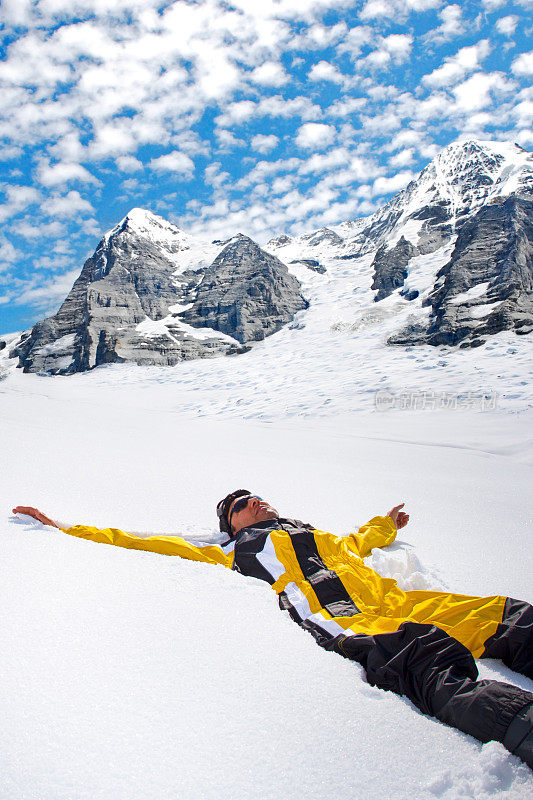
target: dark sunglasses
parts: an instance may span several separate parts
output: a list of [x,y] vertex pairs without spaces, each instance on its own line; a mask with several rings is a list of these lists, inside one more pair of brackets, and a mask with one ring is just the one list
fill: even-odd
[[231,520],[234,513],[237,513],[244,509],[250,499],[255,498],[259,500],[263,499],[257,495],[247,495],[243,497],[236,500],[233,505],[229,513],[228,518],[228,523],[231,527]]

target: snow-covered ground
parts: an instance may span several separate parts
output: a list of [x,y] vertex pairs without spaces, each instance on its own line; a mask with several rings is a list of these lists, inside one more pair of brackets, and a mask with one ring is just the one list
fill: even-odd
[[[368,352],[357,355],[344,330],[324,340],[325,356],[289,348],[283,339],[302,332],[286,329],[243,356],[183,364],[175,369],[106,368],[68,378],[47,378],[13,372],[0,383],[1,678],[3,723],[0,729],[1,800],[221,800],[360,798],[367,800],[457,800],[461,798],[520,800],[533,795],[533,773],[496,743],[484,745],[419,713],[406,699],[369,687],[359,666],[323,650],[280,610],[270,586],[217,567],[78,540],[9,513],[14,504],[33,504],[56,519],[140,531],[176,533],[217,540],[214,505],[227,491],[243,485],[270,499],[282,512],[341,534],[404,500],[412,519],[396,544],[372,557],[375,568],[410,588],[437,586],[472,594],[502,593],[533,601],[530,507],[533,456],[524,339],[515,361],[504,353],[514,335],[501,335],[474,352],[450,351],[445,371],[435,350],[386,350],[386,359],[372,360],[386,349],[367,335]],[[533,691],[533,683],[494,662],[480,662],[481,676],[512,681]],[[392,390],[392,411],[375,412],[375,388]],[[496,408],[482,411],[477,389],[500,394]],[[464,399],[441,410],[434,394],[446,391]],[[502,373],[493,364],[500,348]]]

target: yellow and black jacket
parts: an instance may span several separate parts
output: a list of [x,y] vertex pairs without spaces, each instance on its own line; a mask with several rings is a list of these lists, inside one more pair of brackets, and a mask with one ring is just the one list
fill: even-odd
[[502,619],[506,597],[496,596],[483,598],[435,591],[403,591],[393,579],[383,578],[363,562],[373,548],[390,545],[396,537],[396,529],[391,517],[374,517],[357,532],[345,537],[338,537],[296,520],[281,518],[259,523],[241,530],[235,538],[221,545],[192,543],[175,536],[156,536],[141,538],[117,529],[100,529],[79,525],[63,530],[68,534],[91,540],[226,566],[246,575],[267,581],[278,595],[281,608],[288,611],[293,619],[313,634],[320,644],[324,645],[342,635],[391,633],[406,621],[434,624],[466,646],[476,658],[483,653],[486,641],[493,635]]

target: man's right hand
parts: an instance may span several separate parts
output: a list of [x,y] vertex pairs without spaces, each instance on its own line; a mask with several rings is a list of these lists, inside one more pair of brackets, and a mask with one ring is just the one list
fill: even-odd
[[18,514],[23,514],[31,517],[42,523],[42,524],[58,528],[60,527],[57,524],[37,509],[32,507],[18,506],[12,509],[13,513]]

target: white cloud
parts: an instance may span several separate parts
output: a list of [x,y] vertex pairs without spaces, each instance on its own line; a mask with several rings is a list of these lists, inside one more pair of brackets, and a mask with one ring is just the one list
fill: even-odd
[[322,149],[331,145],[334,140],[336,133],[334,126],[320,123],[310,123],[303,124],[299,129],[295,141],[298,147],[305,149]]
[[516,15],[509,15],[496,20],[496,28],[499,33],[503,35],[508,37],[513,35],[516,29],[519,19]]
[[256,112],[259,105],[260,104],[250,100],[244,100],[231,103],[227,106],[223,114],[222,114],[216,119],[218,125],[225,126],[238,125],[252,118]]
[[337,69],[334,65],[326,61],[321,61],[313,65],[308,75],[308,78],[313,81],[327,81],[337,83],[343,83],[344,77]]
[[504,93],[510,91],[514,88],[514,84],[506,80],[500,73],[476,73],[469,79],[455,87],[453,91],[456,99],[457,106],[460,110],[469,111],[476,111],[484,108],[492,103],[491,92]]
[[390,158],[389,165],[395,169],[404,167],[409,166],[413,163],[414,159],[414,148],[408,148],[400,151]]
[[365,59],[359,62],[361,66],[364,63],[372,69],[382,69],[387,68],[392,59],[390,53],[385,50],[378,49],[369,54]]
[[34,219],[28,218],[14,224],[12,228],[16,233],[23,237],[28,239],[43,238],[56,238],[65,234],[66,229],[64,223],[58,220],[54,220],[48,223],[37,223]]
[[432,41],[436,43],[442,43],[465,33],[465,27],[462,18],[462,7],[458,4],[447,5],[439,12],[439,16],[442,21],[440,26],[427,34],[424,38],[428,41]]
[[533,101],[524,100],[516,105],[513,109],[512,113],[517,120],[519,126],[532,125],[533,123]]
[[242,147],[246,145],[245,141],[236,137],[231,131],[219,127],[216,131],[216,136],[218,140],[220,148],[227,151],[238,147]]
[[272,135],[268,135],[258,134],[252,137],[251,144],[252,149],[263,154],[269,152],[276,147],[279,142],[278,136]]
[[350,154],[349,149],[344,148],[334,148],[325,153],[315,153],[303,162],[298,171],[300,174],[305,175],[313,173],[318,173],[334,169],[334,168],[347,165],[350,161]]
[[337,117],[346,117],[359,112],[364,109],[368,102],[366,98],[344,98],[344,99],[336,102],[325,110],[325,115]]
[[386,149],[396,150],[396,149],[413,147],[418,148],[424,136],[419,131],[406,129],[399,132],[394,136],[388,148]]
[[312,24],[305,30],[297,36],[291,38],[289,45],[291,49],[297,49],[306,51],[316,49],[324,49],[336,43],[346,35],[347,30],[347,26],[345,22],[340,22],[334,25],[327,25],[320,22]]
[[130,119],[121,119],[100,126],[96,126],[96,134],[93,141],[88,149],[91,158],[102,159],[129,153],[136,148],[136,143],[132,131],[132,124]]
[[160,171],[177,173],[190,178],[194,172],[194,162],[186,155],[179,151],[174,151],[151,160],[149,166],[153,169]]
[[437,68],[431,73],[423,77],[423,83],[433,87],[443,87],[450,86],[464,78],[468,73],[473,71],[478,68],[490,52],[491,48],[488,40],[484,39],[472,46],[466,47],[459,50],[456,55],[447,57],[441,67]]
[[219,188],[231,178],[230,174],[224,171],[221,171],[221,162],[212,162],[211,164],[207,165],[204,171],[205,182],[214,187]]
[[529,75],[533,74],[533,51],[529,51],[531,52],[521,54],[520,56],[513,61],[511,69],[514,74],[519,75]]
[[0,237],[0,258],[3,262],[12,263],[18,260],[23,254],[18,250],[14,246],[9,240],[4,237]]
[[56,276],[37,286],[30,284],[27,289],[20,294],[13,297],[12,302],[18,305],[27,304],[39,307],[40,308],[58,304],[66,297],[80,273],[79,268],[68,271],[60,276]]
[[61,162],[54,165],[47,164],[42,162],[37,171],[37,178],[38,182],[47,187],[58,186],[74,181],[84,183],[99,184],[99,180],[80,164],[76,163]]
[[282,65],[274,62],[266,62],[252,71],[249,78],[255,83],[266,86],[271,86],[276,87],[284,85],[288,81],[288,77]]
[[0,222],[18,214],[22,211],[39,201],[41,197],[40,193],[33,187],[22,185],[5,185],[2,189],[5,195],[7,203],[0,205]]
[[72,190],[68,194],[63,196],[53,195],[43,202],[41,206],[42,211],[49,217],[61,217],[65,218],[72,217],[76,217],[82,212],[95,212],[90,202],[81,197],[78,191]]
[[361,19],[368,20],[387,17],[392,18],[395,9],[393,3],[389,2],[386,0],[367,0],[360,13]]
[[401,126],[401,121],[398,115],[392,110],[381,113],[378,113],[372,116],[361,115],[361,122],[364,130],[367,134],[380,137],[386,132],[393,131]]
[[519,131],[515,138],[516,142],[525,148],[529,148],[533,147],[533,130],[529,127]]
[[442,0],[367,0],[360,13],[360,17],[365,20],[382,19],[398,20],[399,19],[403,21],[411,12],[422,12],[438,8],[442,4]]
[[402,171],[391,177],[380,177],[375,180],[372,187],[372,194],[375,196],[382,196],[395,193],[405,187],[416,175],[410,171]]
[[400,62],[404,61],[410,54],[413,42],[413,37],[409,34],[393,34],[382,39],[381,46],[390,54],[395,61]]
[[366,46],[372,44],[375,39],[375,34],[372,28],[368,26],[355,26],[349,30],[343,41],[339,44],[338,49],[339,53],[348,52],[354,59],[358,57]]
[[126,155],[124,156],[120,156],[116,159],[116,163],[119,169],[125,172],[133,172],[142,169],[143,165],[141,161],[134,157],[130,155]]

